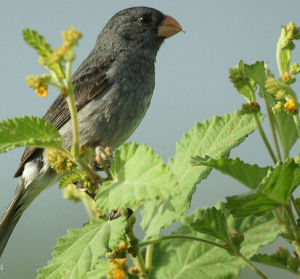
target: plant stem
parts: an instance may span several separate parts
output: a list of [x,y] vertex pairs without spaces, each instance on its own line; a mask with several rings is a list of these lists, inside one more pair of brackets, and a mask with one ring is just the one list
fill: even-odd
[[146,279],[147,277],[146,272],[146,268],[142,257],[140,253],[140,249],[138,249],[138,252],[136,257],[134,258],[133,259],[139,271],[139,278],[142,279]]
[[71,116],[72,125],[73,133],[73,145],[72,152],[75,158],[78,159],[79,157],[79,133],[78,124],[77,111],[75,101],[74,92],[71,80],[71,65],[73,64],[69,60],[66,64],[66,74],[67,90],[68,90],[66,99],[69,109]]
[[280,37],[277,43],[276,50],[276,59],[279,72],[280,77],[281,76],[283,75],[282,62],[282,55],[281,57],[282,52],[281,41],[284,36],[284,30],[282,29]]
[[92,199],[86,194],[87,197],[84,198],[83,197],[82,202],[86,209],[88,213],[91,220],[98,220],[99,218],[99,216],[95,210],[95,205],[92,204],[96,202]]
[[154,244],[149,244],[148,246],[147,244],[146,252],[146,256],[145,261],[146,271],[149,272],[150,272],[150,271],[152,267],[152,260],[153,252]]
[[261,122],[260,122],[256,113],[253,113],[254,118],[258,128],[260,134],[270,155],[274,163],[275,165],[277,161],[277,160],[275,155],[270,144],[262,127]]
[[282,161],[278,139],[277,137],[275,128],[274,123],[273,115],[268,103],[268,102],[265,95],[267,93],[265,92],[264,91],[264,96],[265,104],[267,111],[269,122],[273,139],[275,146],[276,151],[278,160],[281,161]]
[[164,240],[173,239],[191,240],[195,241],[202,242],[219,247],[220,248],[227,250],[227,249],[224,245],[211,241],[204,239],[198,237],[185,235],[177,234],[172,234],[174,235],[170,235],[164,236],[154,239],[142,242],[139,245],[140,247],[145,246],[159,242]]
[[260,276],[261,278],[268,279],[268,278],[263,272],[244,256],[240,253],[238,253],[238,257],[245,262],[248,266],[250,268]]
[[289,203],[285,205],[286,213],[287,211],[287,216],[288,216],[292,231],[294,236],[294,240],[293,243],[297,252],[298,255],[300,255],[300,238],[299,231],[297,227],[297,225],[295,221],[294,215],[292,211],[292,209]]

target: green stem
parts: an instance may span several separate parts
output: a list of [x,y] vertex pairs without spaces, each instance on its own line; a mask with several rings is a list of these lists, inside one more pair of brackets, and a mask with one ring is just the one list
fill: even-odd
[[93,200],[86,194],[87,197],[82,199],[82,202],[86,209],[86,210],[88,213],[91,220],[98,220],[99,218],[98,214],[96,212],[94,207],[96,207],[91,204],[96,202]]
[[283,28],[279,39],[277,43],[276,50],[276,59],[279,72],[279,75],[282,76],[283,76],[283,71],[282,54],[281,56],[282,52],[281,41],[284,36],[284,31]]
[[72,124],[73,132],[73,145],[72,152],[75,158],[78,159],[79,157],[79,133],[78,124],[77,111],[75,101],[74,92],[71,80],[71,65],[73,64],[69,60],[66,64],[66,78],[68,94],[67,95],[66,100],[70,111]]
[[169,235],[160,237],[155,239],[145,241],[140,243],[139,246],[141,247],[156,243],[164,240],[173,239],[191,240],[205,243],[216,246],[223,249],[227,250],[227,249],[224,245],[211,241],[204,239],[198,237],[185,235],[177,234],[172,234],[174,235]]
[[50,81],[49,84],[53,86],[59,90],[60,91],[61,91],[62,85],[54,81]]
[[148,246],[147,244],[146,252],[146,256],[145,261],[146,271],[149,272],[150,272],[150,271],[152,267],[152,260],[153,252],[154,244],[149,244]]
[[292,209],[289,203],[285,205],[286,212],[289,219],[289,220],[294,237],[294,239],[293,243],[296,249],[298,255],[300,255],[300,238],[299,231],[297,227],[297,225],[295,221],[294,215],[292,211]]
[[250,269],[251,269],[258,274],[261,278],[268,279],[268,278],[263,272],[244,256],[240,253],[238,253],[238,257],[246,263]]
[[254,118],[258,128],[260,134],[270,155],[274,163],[275,165],[277,161],[277,160],[275,155],[269,142],[263,129],[260,121],[256,113],[253,113]]
[[273,139],[277,155],[278,160],[281,161],[282,161],[282,159],[279,144],[274,124],[274,120],[272,112],[267,101],[266,96],[265,97],[266,92],[264,92],[264,96],[265,104],[267,111],[269,122]]
[[295,114],[294,113],[293,118],[296,128],[299,139],[300,137],[300,122],[299,115],[297,114]]
[[137,255],[134,259],[137,267],[138,267],[139,271],[139,278],[142,279],[146,279],[147,277],[146,273],[146,269],[143,258],[142,257],[140,253],[140,249],[138,249],[138,251]]

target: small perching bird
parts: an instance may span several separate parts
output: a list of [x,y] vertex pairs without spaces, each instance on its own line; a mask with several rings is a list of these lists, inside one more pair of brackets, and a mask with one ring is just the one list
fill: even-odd
[[[155,77],[155,70],[154,65],[157,53],[165,38],[171,37],[182,30],[180,24],[173,18],[153,8],[141,7],[135,7],[120,11],[110,19],[99,35],[93,49],[74,74],[72,80],[78,114],[80,144],[93,148],[100,146],[114,149],[124,142],[133,132],[141,122],[149,106],[154,89]],[[55,171],[51,169],[43,149],[30,147],[25,149],[20,165],[16,172],[15,177],[21,177],[13,199],[3,216],[0,225],[0,257],[11,234],[24,211],[41,191],[57,182],[58,176]],[[70,148],[72,144],[72,129],[69,110],[64,98],[59,96],[54,102],[46,113],[44,119],[55,126],[62,136],[65,148]]]

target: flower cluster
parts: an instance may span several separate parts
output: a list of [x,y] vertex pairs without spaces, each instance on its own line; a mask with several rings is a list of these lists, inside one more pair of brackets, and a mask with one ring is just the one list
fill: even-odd
[[276,113],[285,111],[294,114],[298,113],[299,107],[299,105],[296,98],[296,95],[291,87],[286,84],[283,83],[270,76],[266,79],[266,83],[265,86],[267,91],[278,101],[274,107],[273,108],[273,112]]
[[93,181],[92,181],[91,177],[87,175],[84,173],[83,172],[80,176],[80,182],[82,187],[88,190],[88,192],[93,193],[95,193],[98,189],[98,185]]
[[29,87],[33,88],[36,93],[41,97],[46,97],[48,94],[48,86],[51,79],[51,76],[46,74],[40,76],[30,75],[26,78],[26,81]]
[[45,153],[50,164],[52,169],[54,169],[57,173],[70,172],[74,169],[76,165],[75,165],[73,161],[72,161],[67,157],[60,152],[52,149],[46,149]]
[[290,68],[291,74],[295,76],[297,74],[300,72],[300,65],[297,63],[293,63]]
[[293,40],[297,40],[300,39],[300,28],[296,26],[294,22],[290,22],[288,25],[284,26],[282,26],[283,37],[281,41],[282,45],[282,48],[287,48],[291,50],[293,50],[295,47],[295,43],[294,45]]
[[68,30],[66,30],[62,31],[63,46],[64,46],[67,48],[69,48],[77,45],[78,44],[78,40],[82,37],[82,33],[78,30],[77,30],[72,26],[70,26]]
[[118,258],[111,260],[111,264],[108,270],[107,271],[107,278],[112,279],[124,279],[126,275],[127,266],[126,265],[126,258]]

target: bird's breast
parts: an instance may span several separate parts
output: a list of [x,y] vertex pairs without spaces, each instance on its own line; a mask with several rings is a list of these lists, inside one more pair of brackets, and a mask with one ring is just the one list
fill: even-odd
[[[93,147],[100,146],[104,147],[109,146],[114,149],[128,139],[140,123],[149,107],[154,88],[154,73],[153,69],[143,69],[144,74],[138,73],[136,69],[133,71],[128,68],[123,68],[123,72],[116,75],[111,79],[111,86],[103,93],[91,100],[86,106],[79,111],[78,115],[80,139],[80,143]],[[72,140],[72,129],[70,121],[59,130],[63,136],[66,146],[71,146]],[[137,69],[142,70],[139,66]]]

